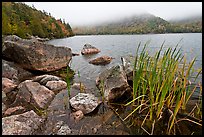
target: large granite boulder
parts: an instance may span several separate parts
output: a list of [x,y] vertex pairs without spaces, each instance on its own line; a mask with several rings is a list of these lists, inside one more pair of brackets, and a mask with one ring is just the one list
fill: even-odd
[[72,58],[72,52],[70,48],[64,47],[56,47],[53,45],[41,42],[29,40],[18,38],[12,38],[14,36],[9,36],[10,38],[4,38],[3,44],[2,53],[3,58],[7,60],[11,60],[16,63],[20,65],[22,68],[30,70],[35,70],[39,71],[48,72],[58,70],[64,67],[66,67]]
[[89,44],[85,44],[82,50],[81,49],[81,54],[84,55],[91,54],[95,54],[100,52],[100,50],[93,46]]
[[35,134],[36,131],[44,124],[45,120],[46,119],[39,116],[32,110],[25,113],[17,115],[14,115],[2,118],[2,135],[31,135]]
[[92,60],[89,62],[90,64],[99,65],[104,65],[109,64],[112,60],[114,58],[107,56],[102,56],[97,58],[96,58]]
[[131,88],[128,83],[126,75],[122,67],[123,66],[117,65],[111,68],[106,70],[99,74],[99,75],[96,80],[96,86],[99,88],[106,100],[106,101],[111,102],[115,102],[120,99],[123,95],[129,95],[131,92]]
[[92,94],[86,93],[78,93],[78,94],[70,99],[70,105],[76,110],[80,110],[84,113],[82,114],[86,114],[91,112],[102,102],[99,99]]

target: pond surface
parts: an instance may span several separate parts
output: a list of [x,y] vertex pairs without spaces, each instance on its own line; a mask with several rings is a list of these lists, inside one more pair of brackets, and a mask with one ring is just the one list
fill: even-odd
[[[165,41],[163,50],[165,50],[169,47],[175,47],[179,42],[179,49],[181,46],[181,52],[187,56],[187,62],[191,61],[196,56],[196,61],[194,66],[196,69],[202,67],[202,33],[177,33],[175,34],[155,34],[133,35],[99,35],[77,36],[60,39],[54,39],[47,42],[56,46],[63,46],[70,47],[73,53],[80,53],[80,52],[85,44],[88,43],[92,45],[101,50],[101,52],[97,54],[88,56],[81,56],[83,55],[73,57],[71,65],[72,70],[79,71],[82,77],[86,79],[95,79],[101,71],[112,66],[116,64],[121,64],[120,57],[131,55],[135,56],[136,48],[141,41],[141,51],[144,44],[148,41],[150,41],[147,48],[148,52],[153,56],[157,50],[158,51],[163,42]],[[103,55],[110,56],[114,58],[111,63],[105,66],[97,66],[87,63],[92,59]]]
[[[47,42],[56,46],[63,46],[70,47],[73,53],[80,53],[80,52],[85,44],[88,43],[97,48],[101,50],[101,52],[97,54],[91,55],[81,56],[83,55],[73,57],[71,63],[71,67],[76,73],[74,77],[73,82],[82,82],[86,88],[85,92],[94,94],[95,96],[100,97],[100,93],[95,84],[96,77],[104,70],[113,66],[117,64],[121,64],[121,57],[130,56],[128,55],[134,56],[138,45],[141,41],[141,50],[146,42],[150,40],[147,49],[150,54],[153,55],[159,50],[161,45],[165,40],[164,50],[170,47],[175,47],[179,43],[179,47],[181,47],[181,52],[186,55],[188,62],[192,60],[196,56],[196,61],[193,68],[197,69],[202,67],[202,33],[178,33],[176,34],[156,34],[134,35],[99,35],[77,36],[72,37],[68,38],[58,39],[54,39]],[[119,119],[108,106],[104,106],[100,105],[96,110],[96,111],[89,115],[85,115],[85,117],[77,123],[71,120],[69,116],[71,111],[65,109],[64,104],[65,103],[64,98],[67,94],[66,89],[65,91],[58,93],[54,100],[49,108],[51,112],[46,125],[48,127],[52,127],[56,122],[60,120],[69,125],[72,130],[72,134],[110,134],[114,135],[119,134],[131,134],[128,130]],[[89,61],[93,59],[103,55],[110,56],[114,58],[110,64],[104,66],[100,66],[89,64]],[[71,98],[75,95],[81,91],[75,89],[71,89]],[[47,128],[44,134],[48,134],[51,133],[52,128]],[[124,118],[129,113],[120,113]],[[200,75],[198,81],[202,81],[202,75]],[[139,131],[133,134],[140,134]],[[195,96],[200,94],[195,92]]]

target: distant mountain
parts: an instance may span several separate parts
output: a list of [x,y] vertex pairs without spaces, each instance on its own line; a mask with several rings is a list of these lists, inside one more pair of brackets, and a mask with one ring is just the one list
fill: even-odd
[[202,22],[202,15],[192,15],[188,17],[180,18],[170,19],[169,22],[174,23],[191,23],[198,22]]
[[34,6],[32,7],[20,2],[2,2],[2,35],[7,35],[14,34],[26,39],[28,35],[38,36],[43,38],[47,37],[48,38],[59,38],[73,36],[73,34],[72,29],[68,23],[66,23],[60,19],[56,20],[55,18],[51,16],[51,14],[44,11],[37,10]]
[[138,34],[157,33],[172,33],[191,32],[202,32],[202,19],[201,22],[195,24],[195,22],[188,24],[183,23],[179,24],[178,22],[169,22],[161,18],[148,13],[137,15],[136,15],[111,22],[104,23],[99,25],[78,27],[73,28],[73,32],[77,35],[88,35],[95,34],[93,35],[102,34]]

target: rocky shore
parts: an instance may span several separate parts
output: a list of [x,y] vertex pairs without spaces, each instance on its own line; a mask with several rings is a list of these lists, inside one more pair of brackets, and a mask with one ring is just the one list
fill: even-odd
[[[67,91],[67,83],[60,77],[48,74],[47,73],[59,70],[67,66],[72,58],[72,52],[70,48],[60,47],[56,47],[38,40],[28,39],[22,39],[14,35],[10,36],[3,37],[2,48],[2,56],[3,54],[2,63],[2,135],[33,135],[42,133],[42,129],[49,128],[44,126],[50,123],[48,118],[55,115],[48,111],[55,101],[57,101],[58,96],[63,94],[63,99],[67,99],[68,97],[64,96]],[[84,115],[91,113],[102,103],[101,99],[90,93],[79,93],[83,91],[88,90],[83,83],[74,83],[70,90],[74,90],[78,91],[71,95],[70,99],[68,101],[63,101],[63,103],[67,103],[71,109],[69,114],[70,120],[77,122],[83,119]],[[52,132],[46,134],[56,134],[60,135],[77,134],[77,131],[71,130],[69,126],[62,121],[57,121],[57,124],[52,128]],[[122,96],[123,92],[115,97],[111,92],[116,88],[123,88],[123,81],[117,85],[108,85],[114,87],[106,90],[107,101]],[[115,78],[124,78],[125,73],[119,71],[119,75]],[[98,129],[94,129],[95,133]],[[63,105],[67,107],[67,104]],[[109,81],[105,83],[111,82]]]

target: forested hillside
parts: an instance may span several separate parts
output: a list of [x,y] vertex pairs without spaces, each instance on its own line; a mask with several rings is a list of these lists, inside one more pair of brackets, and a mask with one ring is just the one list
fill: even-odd
[[142,15],[137,15],[120,20],[109,23],[106,23],[94,26],[89,26],[77,27],[73,28],[73,32],[77,35],[81,35],[96,34],[94,35],[101,34],[139,34],[158,33],[173,33],[198,32],[202,32],[202,19],[201,21],[187,22],[177,23],[179,22],[169,22],[159,17],[157,17],[151,14],[140,14]]
[[15,34],[16,35],[23,38],[27,38],[29,35],[38,36],[44,38],[61,38],[66,37],[73,36],[72,28],[71,28],[69,24],[65,22],[65,20],[60,19],[56,20],[55,18],[51,16],[51,14],[44,11],[37,10],[34,6],[32,7],[20,2],[2,2],[2,34],[5,35]]

